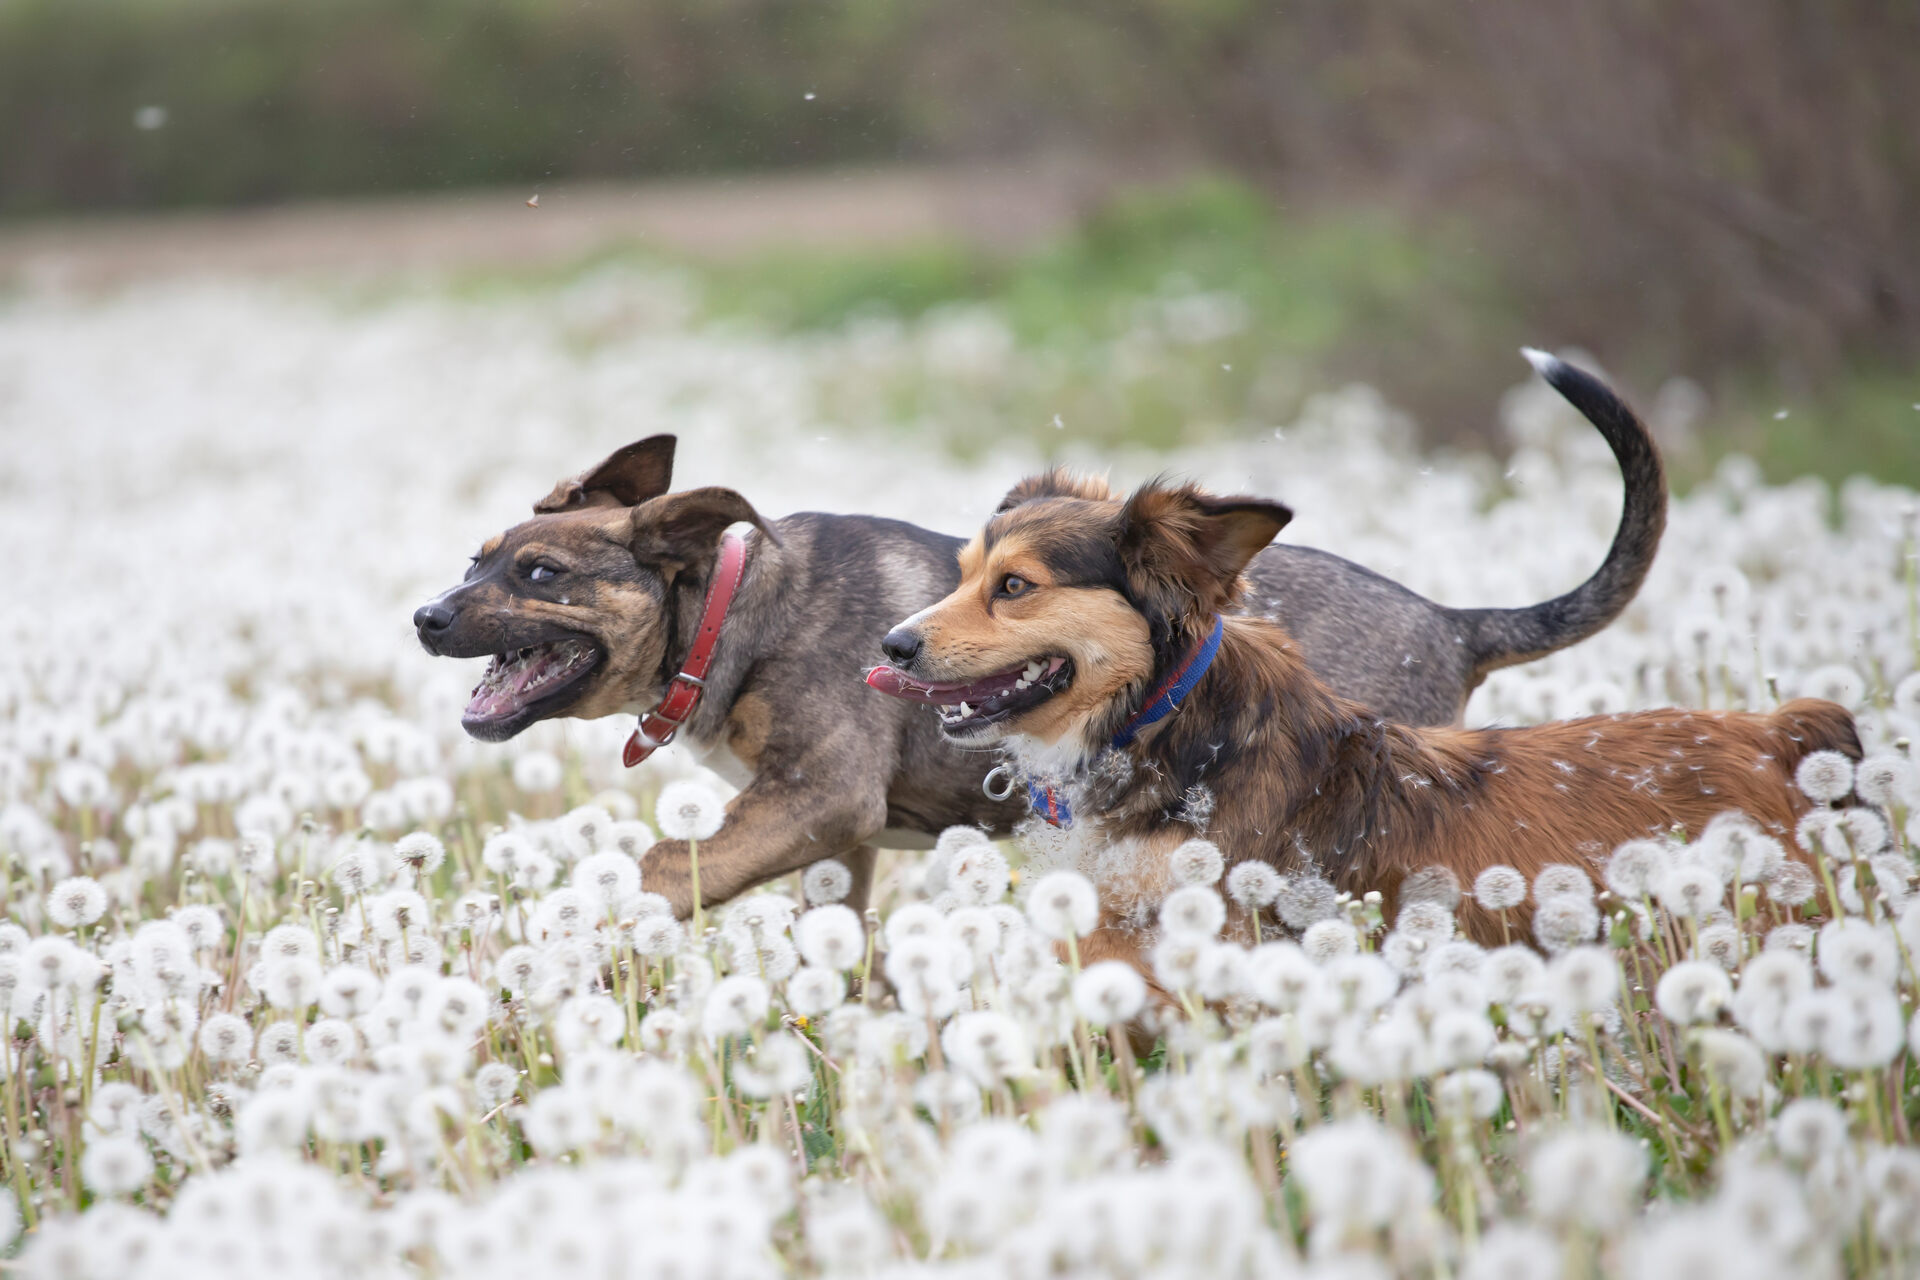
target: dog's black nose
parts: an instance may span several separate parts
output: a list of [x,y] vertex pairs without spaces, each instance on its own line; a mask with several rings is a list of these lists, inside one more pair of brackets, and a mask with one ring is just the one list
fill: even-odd
[[421,606],[412,617],[417,630],[423,633],[436,633],[446,630],[452,623],[455,616],[454,611],[438,601]]
[[920,650],[921,640],[918,634],[908,628],[897,628],[885,636],[881,643],[882,651],[891,664],[899,666],[912,662]]

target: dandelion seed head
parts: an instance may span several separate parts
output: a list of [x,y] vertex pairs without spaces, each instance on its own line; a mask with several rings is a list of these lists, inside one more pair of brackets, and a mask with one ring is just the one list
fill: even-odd
[[1057,939],[1084,936],[1092,932],[1098,917],[1098,899],[1093,883],[1076,872],[1062,870],[1048,873],[1033,884],[1027,902],[1027,915],[1033,926],[1045,936]]
[[1360,943],[1353,927],[1344,920],[1336,918],[1326,918],[1313,923],[1301,934],[1300,945],[1304,954],[1315,962],[1324,964],[1340,957],[1357,953]]
[[1767,897],[1784,907],[1799,907],[1812,900],[1818,890],[1818,881],[1810,868],[1797,861],[1784,861],[1765,883]]
[[1286,926],[1302,935],[1317,923],[1335,916],[1338,910],[1337,894],[1331,883],[1311,872],[1302,872],[1286,877],[1275,900],[1275,909]]
[[1225,921],[1225,905],[1219,894],[1209,887],[1209,883],[1188,883],[1167,896],[1161,907],[1159,918],[1162,929],[1166,931],[1210,938],[1218,934]]
[[1182,886],[1210,886],[1219,882],[1224,871],[1224,858],[1218,845],[1206,839],[1196,838],[1184,842],[1174,850],[1170,857],[1170,869],[1175,882]]
[[853,888],[853,875],[844,863],[834,859],[824,859],[809,866],[802,877],[802,892],[807,904],[815,907],[840,902],[846,898]]
[[1533,894],[1536,904],[1543,907],[1557,899],[1570,898],[1591,902],[1594,896],[1593,881],[1585,871],[1569,864],[1556,863],[1545,866],[1536,874],[1533,884]]
[[1536,1214],[1547,1222],[1582,1226],[1590,1230],[1607,1231],[1622,1223],[1646,1176],[1646,1155],[1633,1140],[1607,1129],[1568,1130],[1542,1140],[1526,1160],[1526,1178],[1529,1200]]
[[1684,1026],[1710,1021],[1731,1003],[1732,987],[1726,971],[1716,964],[1698,960],[1685,960],[1672,965],[1660,978],[1655,989],[1655,1001],[1661,1015],[1670,1022]]
[[1481,871],[1475,880],[1473,893],[1476,901],[1484,908],[1491,911],[1504,911],[1517,906],[1525,900],[1528,888],[1526,880],[1519,872],[1508,866],[1496,865]]
[[1804,795],[1818,804],[1827,804],[1843,799],[1852,792],[1854,783],[1854,766],[1851,760],[1837,751],[1818,750],[1808,754],[1795,768],[1795,783]]
[[1264,862],[1250,860],[1237,863],[1226,873],[1225,884],[1228,897],[1248,912],[1258,912],[1273,904],[1282,888],[1282,879],[1277,871]]
[[517,790],[530,795],[543,795],[559,789],[564,777],[563,766],[557,758],[545,751],[527,751],[516,757],[511,768],[512,781]]
[[1562,895],[1549,898],[1535,910],[1533,921],[1533,931],[1536,941],[1552,955],[1591,941],[1596,935],[1600,926],[1599,912],[1591,899],[1572,895]]
[[1920,797],[1920,776],[1907,758],[1889,751],[1865,757],[1855,768],[1854,789],[1862,801],[1880,808],[1902,807],[1913,808]]
[[395,859],[419,877],[431,876],[444,863],[446,852],[444,844],[437,836],[425,831],[415,831],[397,841],[394,848]]
[[703,783],[687,780],[679,780],[662,787],[656,806],[655,817],[660,832],[669,839],[684,840],[708,840],[718,831],[725,817],[724,808],[718,795]]

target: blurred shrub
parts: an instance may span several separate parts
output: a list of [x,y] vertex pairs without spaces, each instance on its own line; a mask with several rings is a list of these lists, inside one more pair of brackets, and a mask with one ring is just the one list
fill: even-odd
[[[233,203],[315,195],[853,161],[1007,154],[1060,143],[1130,154],[1175,149],[1227,164],[1290,203],[1366,200],[1422,221],[1466,217],[1535,342],[1584,344],[1616,367],[1709,376],[1744,368],[1808,387],[1863,357],[1899,369],[1920,355],[1920,5],[1873,0],[1597,0],[1576,6],[1500,0],[1446,6],[1418,0],[353,0],[5,0],[0,18],[0,215],[79,207]],[[165,127],[137,126],[144,106],[164,107]]]
[[[313,4],[242,0],[12,0],[0,7],[0,121],[8,141],[0,178],[0,212],[19,213],[78,206],[226,204],[311,196],[570,178],[805,164],[887,154],[899,139],[892,85],[862,71],[872,45],[885,42],[893,24],[884,5],[668,0],[616,5],[580,0],[334,0]],[[165,127],[143,129],[137,113],[151,105],[165,109]]]

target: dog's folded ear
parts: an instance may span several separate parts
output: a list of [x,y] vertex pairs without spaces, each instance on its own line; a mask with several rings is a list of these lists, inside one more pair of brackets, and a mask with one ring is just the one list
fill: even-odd
[[534,504],[535,515],[599,506],[636,506],[669,491],[677,437],[661,433],[621,447],[596,466],[578,476],[563,480],[545,497]]
[[633,508],[630,517],[632,550],[637,560],[672,566],[692,564],[713,554],[722,533],[733,524],[743,522],[751,524],[777,544],[779,536],[740,493],[724,487],[706,487],[653,498]]
[[1189,605],[1197,614],[1209,616],[1226,608],[1237,596],[1241,571],[1291,521],[1292,511],[1282,504],[1251,496],[1215,497],[1190,485],[1174,486],[1153,482],[1136,491],[1123,506],[1118,550],[1136,596],[1172,617]]
[[1091,501],[1109,501],[1113,495],[1106,479],[1100,476],[1078,475],[1063,467],[1055,467],[1041,474],[1024,478],[1009,490],[996,509],[995,514],[1001,514],[1027,502],[1045,498],[1065,497]]

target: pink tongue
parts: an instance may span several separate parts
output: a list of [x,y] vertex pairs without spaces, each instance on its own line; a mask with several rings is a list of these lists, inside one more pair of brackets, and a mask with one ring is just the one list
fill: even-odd
[[877,691],[894,697],[936,705],[951,705],[961,702],[979,701],[1011,689],[1020,676],[1019,672],[1008,672],[986,677],[970,683],[948,683],[919,681],[890,666],[879,666],[870,670],[866,677],[867,685]]
[[532,660],[515,669],[504,685],[492,687],[485,680],[475,691],[466,709],[467,716],[491,716],[514,710],[520,705],[528,685],[551,666],[564,660],[556,651],[549,649],[541,652]]

